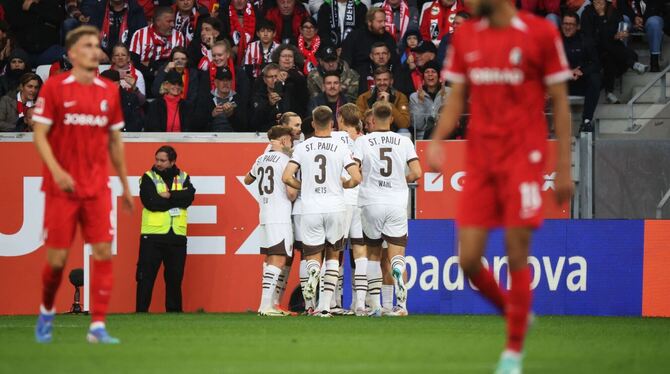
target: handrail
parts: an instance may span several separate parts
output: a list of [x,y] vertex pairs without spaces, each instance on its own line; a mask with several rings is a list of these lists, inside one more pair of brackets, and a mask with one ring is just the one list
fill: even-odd
[[662,210],[663,208],[670,199],[670,189],[668,189],[668,190],[663,197],[657,206],[656,211],[656,218],[661,220],[662,216]]
[[653,87],[656,82],[661,81],[660,89],[661,103],[665,103],[667,101],[666,88],[666,75],[670,70],[670,65],[668,65],[650,82],[640,91],[627,102],[629,114],[629,119],[631,128],[634,127],[634,105],[636,101],[650,89]]

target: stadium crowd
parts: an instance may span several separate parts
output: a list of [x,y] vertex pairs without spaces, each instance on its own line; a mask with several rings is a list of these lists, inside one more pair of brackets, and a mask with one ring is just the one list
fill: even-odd
[[[284,112],[294,112],[305,118],[315,106],[326,105],[336,114],[341,105],[355,103],[363,113],[378,101],[387,101],[393,106],[393,130],[420,139],[428,138],[448,89],[439,75],[451,37],[469,16],[462,0],[386,0],[372,5],[369,0],[254,0],[0,0],[0,131],[31,131],[31,110],[43,80],[34,73],[40,65],[49,65],[48,77],[71,68],[62,43],[66,33],[81,24],[92,24],[101,30],[101,61],[110,67],[104,76],[119,83],[127,132],[266,132]],[[546,17],[560,28],[573,75],[569,94],[585,97],[581,131],[591,131],[594,112],[602,89],[608,103],[620,102],[614,91],[614,81],[631,68],[639,73],[660,71],[660,57],[664,26],[664,2],[659,0],[516,0],[518,7]],[[650,65],[643,65],[627,42],[632,32],[644,32],[649,45]],[[462,126],[452,137],[465,136]]]

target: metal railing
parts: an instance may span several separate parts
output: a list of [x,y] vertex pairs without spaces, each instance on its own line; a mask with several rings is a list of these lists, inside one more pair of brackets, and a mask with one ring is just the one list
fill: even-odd
[[670,198],[670,189],[668,189],[668,190],[663,197],[659,203],[656,208],[656,218],[658,219],[662,219],[662,210],[667,203]]
[[629,117],[630,125],[631,129],[635,127],[634,103],[638,100],[648,91],[660,80],[660,98],[658,102],[665,104],[667,100],[666,84],[667,84],[666,78],[666,74],[670,71],[670,65],[669,65],[655,76],[653,80],[650,82],[627,102]]

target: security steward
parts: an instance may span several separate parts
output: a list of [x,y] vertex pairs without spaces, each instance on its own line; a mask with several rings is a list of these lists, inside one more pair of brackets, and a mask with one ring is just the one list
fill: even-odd
[[164,266],[165,291],[165,308],[167,312],[182,312],[182,293],[181,288],[187,252],[187,208],[192,204],[196,191],[187,173],[176,167],[177,153],[173,147],[164,144],[155,152],[155,165],[142,176],[140,183],[140,197],[143,205],[139,255],[136,276],[137,285],[136,300],[136,312],[148,312],[151,301],[154,284],[161,262]]

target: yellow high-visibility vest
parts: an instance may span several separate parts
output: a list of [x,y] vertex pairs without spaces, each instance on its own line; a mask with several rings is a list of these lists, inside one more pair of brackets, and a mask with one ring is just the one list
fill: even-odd
[[[170,211],[160,212],[154,212],[144,208],[142,211],[142,219],[141,234],[164,234],[168,233],[171,227],[176,235],[186,236],[187,232],[187,209],[178,208],[179,214],[173,216]],[[167,186],[161,177],[151,169],[145,173],[154,183],[158,193],[168,192]],[[188,175],[186,172],[181,171],[178,176],[176,176],[172,186],[172,191],[179,191],[184,189],[183,185]]]

